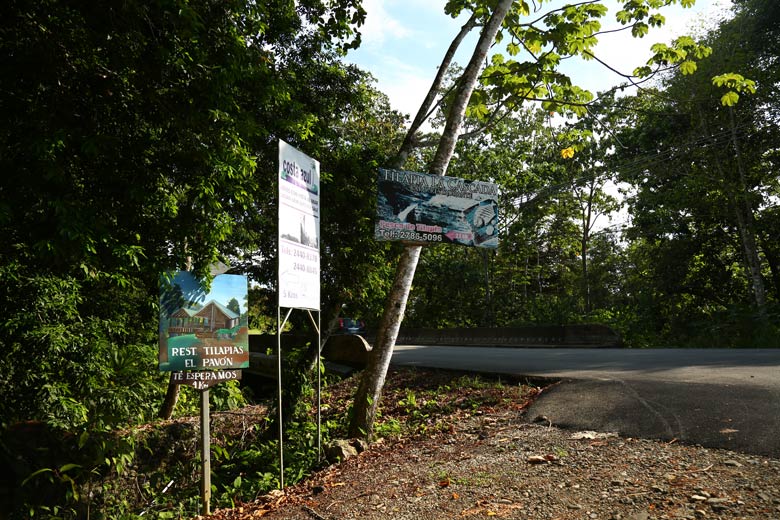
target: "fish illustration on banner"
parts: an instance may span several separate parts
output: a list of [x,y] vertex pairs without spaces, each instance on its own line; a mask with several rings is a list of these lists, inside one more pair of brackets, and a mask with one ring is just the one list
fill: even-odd
[[458,178],[398,170],[380,169],[378,179],[377,221],[375,227],[375,239],[380,240],[396,240],[422,244],[447,243],[494,249],[498,247],[498,185],[481,181],[471,181]]

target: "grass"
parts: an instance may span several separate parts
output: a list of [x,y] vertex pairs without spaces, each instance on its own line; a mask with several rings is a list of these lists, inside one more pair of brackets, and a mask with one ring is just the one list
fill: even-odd
[[[118,439],[130,439],[126,471],[86,474],[72,483],[80,498],[62,502],[61,489],[50,485],[52,496],[30,495],[31,505],[39,511],[61,505],[73,511],[73,515],[63,514],[61,518],[77,518],[82,511],[99,509],[109,517],[128,518],[147,510],[147,518],[165,518],[196,515],[198,508],[199,486],[198,417],[182,417],[175,420],[158,422],[115,433]],[[456,421],[473,414],[487,414],[496,408],[522,410],[539,391],[524,381],[437,370],[392,367],[388,373],[374,433],[386,439],[401,440],[451,431]],[[212,508],[226,507],[252,500],[276,487],[278,480],[278,444],[274,433],[265,431],[269,406],[275,398],[274,388],[261,387],[258,392],[258,404],[228,411],[213,411],[211,415],[212,475]],[[310,405],[307,414],[297,419],[285,433],[285,483],[290,485],[322,468],[323,464],[316,449],[316,429],[315,412]],[[335,382],[330,375],[322,396],[322,442],[346,437],[350,410],[361,373]],[[436,473],[433,468],[431,478],[461,486],[485,486],[493,478],[486,474]],[[63,460],[50,464],[56,468],[74,462],[72,450],[63,450]]]

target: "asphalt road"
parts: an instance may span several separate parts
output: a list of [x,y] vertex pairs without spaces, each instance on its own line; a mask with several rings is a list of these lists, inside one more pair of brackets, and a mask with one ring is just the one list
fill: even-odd
[[553,379],[561,382],[547,389],[527,413],[529,420],[544,416],[551,424],[570,429],[615,432],[628,436],[680,442],[780,458],[780,349],[574,349],[396,346],[392,363],[398,365],[419,366]]

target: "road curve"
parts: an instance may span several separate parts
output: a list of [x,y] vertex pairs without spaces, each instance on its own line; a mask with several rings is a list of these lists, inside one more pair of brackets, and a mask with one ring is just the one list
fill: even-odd
[[553,424],[566,428],[617,432],[622,435],[684,442],[780,458],[780,349],[569,349],[461,347],[400,345],[395,348],[392,362],[396,365],[419,366],[562,380],[529,409],[528,418],[543,416]]

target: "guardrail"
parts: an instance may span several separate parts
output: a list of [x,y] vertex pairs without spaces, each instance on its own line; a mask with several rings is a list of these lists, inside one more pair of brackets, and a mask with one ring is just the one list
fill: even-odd
[[[363,337],[355,335],[333,335],[328,339],[323,350],[322,354],[326,370],[338,374],[345,375],[357,368],[362,368],[367,362],[368,352],[372,349]],[[278,344],[276,335],[261,335],[249,334],[249,368],[244,369],[250,373],[273,379],[277,378],[278,370],[276,351]],[[315,337],[287,334],[282,334],[282,341],[283,359],[287,350],[306,348],[311,341],[317,342]]]
[[578,325],[475,328],[450,328],[444,329],[422,328],[402,328],[395,344],[422,345],[437,345],[544,348],[555,347],[574,348],[578,347],[599,348],[613,348],[622,347],[622,338],[608,326],[597,324],[582,324]]
[[[444,329],[422,328],[402,328],[395,344],[408,345],[483,346],[488,347],[531,348],[618,348],[623,346],[621,337],[608,326],[597,324],[577,325],[479,328],[450,328]],[[322,355],[335,371],[348,372],[349,367],[358,368],[365,366],[374,338],[355,335],[332,335],[325,344]],[[249,335],[250,356],[250,371],[266,377],[276,377],[276,356],[267,352],[276,353],[277,339],[275,335]],[[287,334],[282,334],[282,350],[302,348],[317,338]]]

